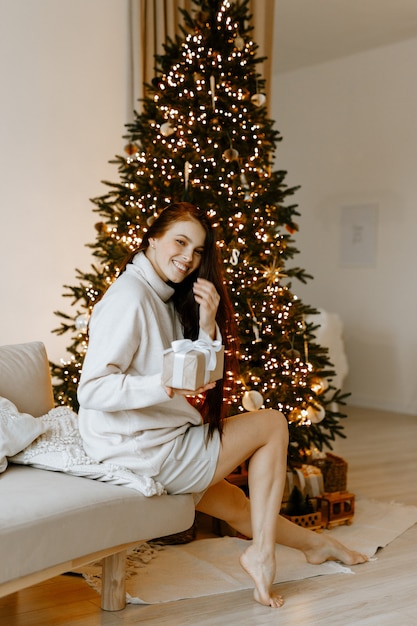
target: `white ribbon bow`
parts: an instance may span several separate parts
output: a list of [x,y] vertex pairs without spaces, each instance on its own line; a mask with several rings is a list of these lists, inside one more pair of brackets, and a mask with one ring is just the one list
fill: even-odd
[[195,350],[204,353],[205,359],[205,375],[204,384],[208,383],[210,375],[210,372],[214,370],[216,366],[216,354],[221,348],[222,344],[220,340],[215,340],[210,343],[202,339],[194,341],[188,339],[174,340],[171,345],[175,356],[175,365],[172,380],[172,388],[182,388],[183,371],[186,353]]

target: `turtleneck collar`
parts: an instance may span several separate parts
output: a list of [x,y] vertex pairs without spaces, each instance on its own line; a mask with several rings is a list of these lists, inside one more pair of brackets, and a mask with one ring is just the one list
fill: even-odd
[[135,255],[132,261],[132,266],[140,274],[163,301],[166,302],[173,296],[175,289],[171,286],[162,280],[162,278],[158,275],[153,266],[143,251],[142,251]]

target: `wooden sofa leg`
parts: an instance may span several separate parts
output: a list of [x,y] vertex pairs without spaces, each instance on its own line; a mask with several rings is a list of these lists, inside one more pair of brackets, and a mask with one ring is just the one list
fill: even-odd
[[122,551],[104,558],[102,564],[102,580],[101,603],[101,609],[108,611],[115,611],[122,610],[126,605],[125,573],[126,563],[126,551]]

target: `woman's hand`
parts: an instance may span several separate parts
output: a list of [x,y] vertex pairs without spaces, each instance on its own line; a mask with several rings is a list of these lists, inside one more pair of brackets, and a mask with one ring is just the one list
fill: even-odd
[[199,315],[199,324],[201,329],[214,340],[216,331],[215,321],[220,298],[214,286],[210,281],[198,277],[193,286],[193,290],[196,302],[198,303],[200,308]]
[[170,387],[164,387],[167,394],[171,399],[174,394],[186,396],[196,396],[201,394],[209,390],[214,388],[216,384],[215,382],[211,382],[206,384],[206,385],[201,387],[196,390],[190,390],[178,389]]

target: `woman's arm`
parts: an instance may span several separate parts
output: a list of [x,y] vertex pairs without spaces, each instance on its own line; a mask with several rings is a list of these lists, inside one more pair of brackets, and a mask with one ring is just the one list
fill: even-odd
[[193,287],[194,294],[196,302],[199,304],[199,325],[201,330],[205,333],[213,340],[216,338],[216,316],[220,298],[213,284],[206,279],[198,278]]
[[[90,333],[88,350],[84,362],[78,392],[78,399],[83,408],[107,411],[119,411],[145,407],[168,401],[169,397],[161,384],[162,354],[163,350],[162,341],[155,329],[157,322],[144,310],[135,293],[128,292],[126,298],[124,292],[117,289],[109,293],[96,305],[90,323]],[[149,324],[153,326],[153,343],[149,341]]]

